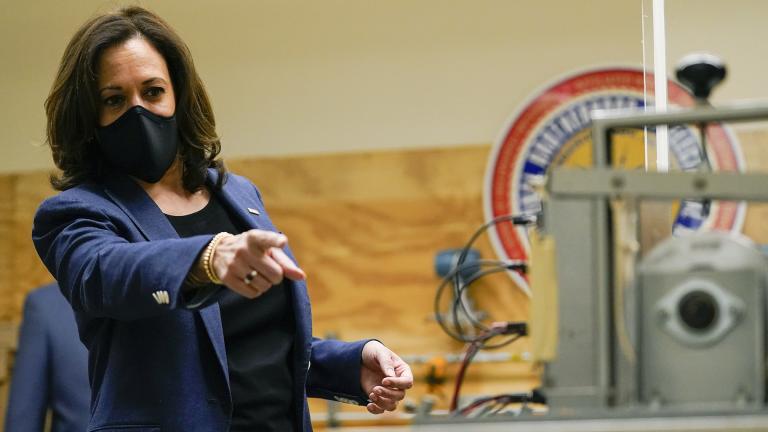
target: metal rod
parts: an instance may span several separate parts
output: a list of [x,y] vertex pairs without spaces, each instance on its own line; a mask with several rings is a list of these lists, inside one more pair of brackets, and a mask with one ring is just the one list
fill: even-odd
[[717,200],[725,200],[768,201],[768,174],[750,174],[727,172],[714,173],[698,172],[674,172],[662,173],[600,168],[589,170],[566,168],[556,168],[550,174],[547,186],[548,192],[552,198],[597,198],[628,197],[644,199],[672,200],[681,198],[696,199],[707,198]]
[[591,112],[594,139],[600,138],[600,134],[605,134],[609,129],[627,127],[635,127],[665,125],[673,125],[699,123],[726,122],[743,122],[761,120],[768,120],[768,106],[764,103],[745,103],[745,104],[714,108],[710,106],[684,109],[669,109],[665,112],[645,111],[634,109],[595,110]]
[[[655,90],[654,100],[657,111],[661,112],[665,112],[667,108],[667,78],[666,55],[665,14],[665,0],[653,0],[652,10],[653,16],[653,37]],[[657,129],[656,137],[657,155],[657,160],[656,171],[665,172],[669,170],[669,137],[667,125],[660,125]]]

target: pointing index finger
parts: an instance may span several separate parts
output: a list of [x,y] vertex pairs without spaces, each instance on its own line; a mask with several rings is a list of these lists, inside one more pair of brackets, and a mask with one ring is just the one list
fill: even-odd
[[247,236],[246,236],[249,247],[253,248],[257,248],[262,251],[266,251],[272,247],[282,248],[287,242],[287,238],[282,234],[276,233],[274,232],[255,229],[248,231]]
[[281,266],[286,277],[292,280],[304,280],[306,276],[303,270],[296,265],[283,251],[282,249],[276,248],[271,248],[268,252],[275,261]]

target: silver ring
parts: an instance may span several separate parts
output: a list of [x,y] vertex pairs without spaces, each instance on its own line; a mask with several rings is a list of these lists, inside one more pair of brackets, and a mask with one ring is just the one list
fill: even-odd
[[258,272],[255,270],[253,270],[245,276],[243,280],[243,284],[250,285],[253,280],[258,276]]

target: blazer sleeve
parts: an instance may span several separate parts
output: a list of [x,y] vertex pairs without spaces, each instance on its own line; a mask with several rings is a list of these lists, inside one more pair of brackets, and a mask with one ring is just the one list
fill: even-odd
[[307,396],[332,400],[359,405],[366,405],[369,401],[361,386],[361,370],[362,352],[364,345],[371,340],[364,340],[353,342],[344,342],[336,340],[324,340],[313,337],[309,371],[307,381]]
[[207,235],[176,239],[130,242],[120,235],[118,229],[110,218],[96,206],[72,198],[59,195],[43,202],[35,216],[33,231],[33,241],[36,249],[43,262],[58,282],[63,293],[75,311],[81,311],[93,317],[106,317],[123,320],[133,320],[161,314],[170,309],[185,307],[182,289],[185,278],[203,249],[213,236]]
[[35,295],[29,295],[25,302],[8,402],[4,430],[20,432],[40,432],[44,430],[45,419],[50,393],[48,374],[48,363],[50,359],[48,335],[46,331],[45,318],[45,312],[35,300]]

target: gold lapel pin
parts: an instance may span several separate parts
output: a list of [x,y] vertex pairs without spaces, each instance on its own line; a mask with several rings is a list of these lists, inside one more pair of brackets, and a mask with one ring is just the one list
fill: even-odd
[[250,208],[247,208],[248,212],[250,212],[250,213],[258,216],[261,213],[256,209],[252,208],[248,207]]

